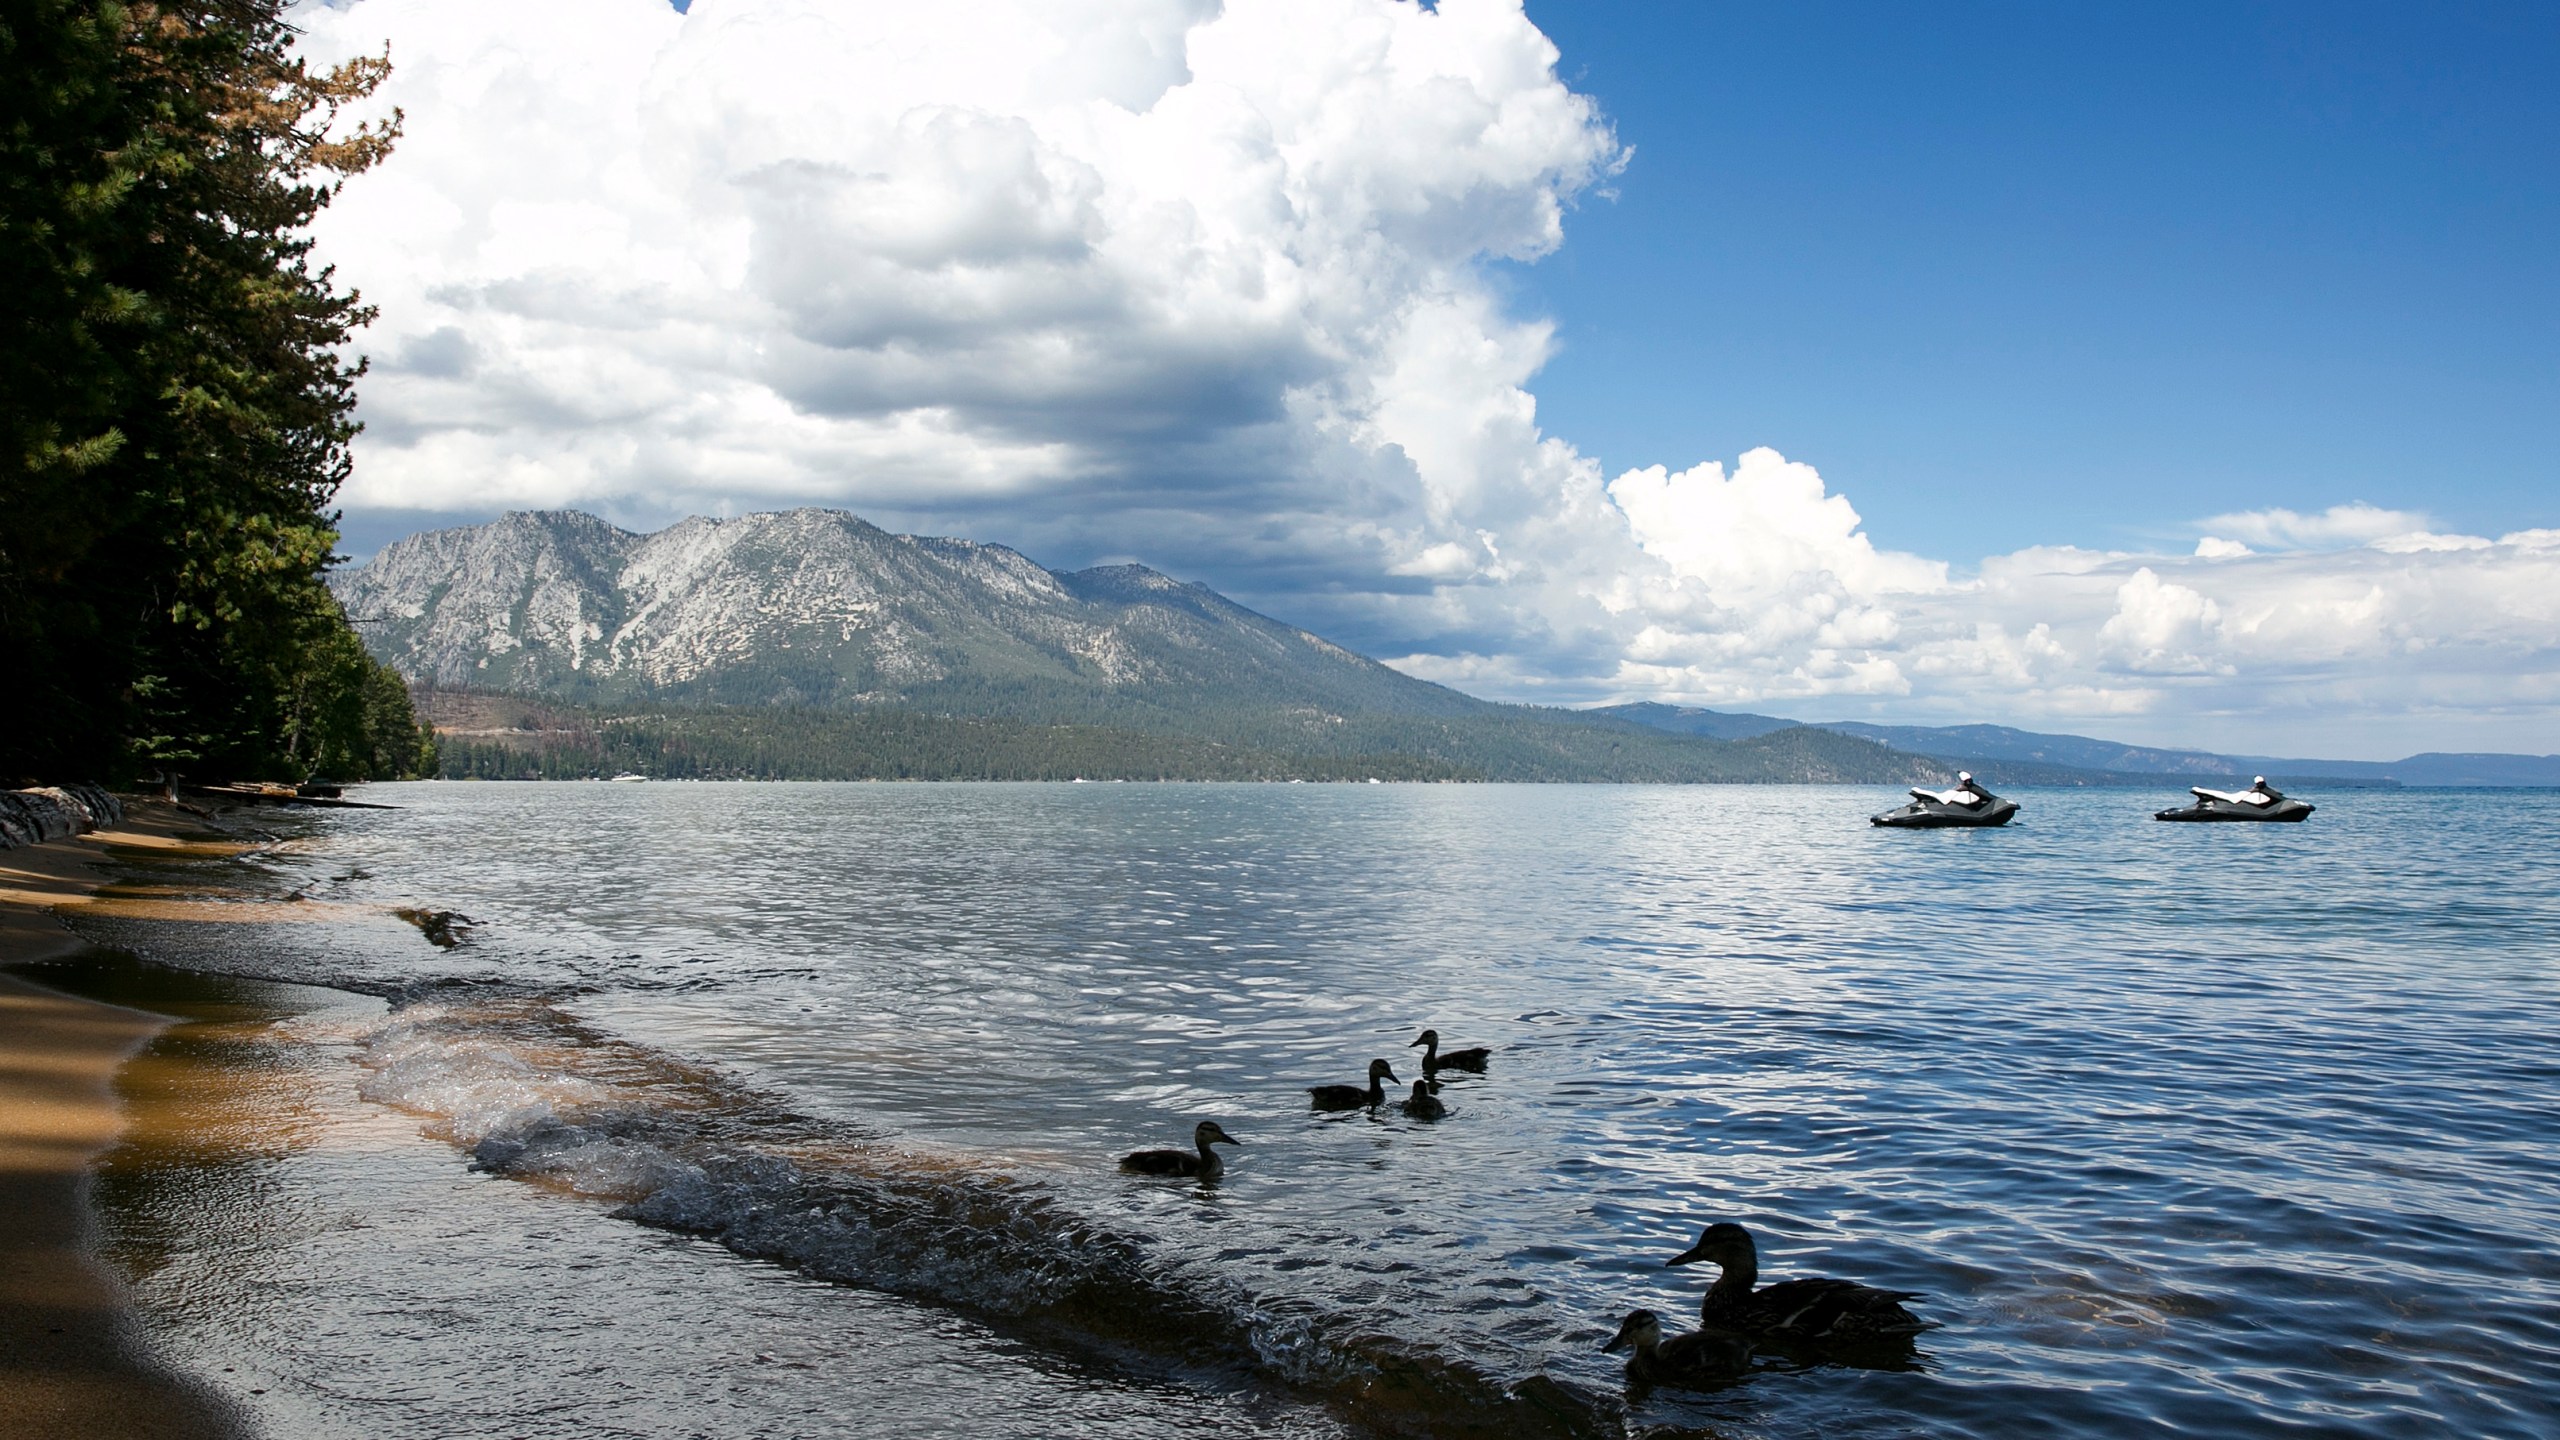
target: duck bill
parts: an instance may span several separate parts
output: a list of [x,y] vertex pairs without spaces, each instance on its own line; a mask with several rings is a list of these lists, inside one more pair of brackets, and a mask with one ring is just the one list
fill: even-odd
[[1623,1330],[1603,1347],[1603,1353],[1614,1353],[1628,1348],[1631,1342],[1629,1334]]
[[1697,1262],[1705,1258],[1702,1247],[1693,1247],[1678,1256],[1664,1262],[1665,1268],[1677,1267]]

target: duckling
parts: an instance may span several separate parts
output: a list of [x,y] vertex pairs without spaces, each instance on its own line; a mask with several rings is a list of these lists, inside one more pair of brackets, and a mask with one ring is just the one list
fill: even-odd
[[1753,1348],[1749,1339],[1729,1331],[1706,1329],[1665,1339],[1656,1312],[1639,1308],[1628,1315],[1614,1338],[1603,1347],[1605,1354],[1633,1347],[1626,1369],[1628,1381],[1639,1384],[1699,1384],[1731,1380],[1747,1372]]
[[1380,1080],[1401,1083],[1394,1074],[1388,1061],[1382,1058],[1371,1061],[1366,1089],[1350,1085],[1331,1085],[1310,1087],[1311,1103],[1318,1110],[1344,1110],[1376,1107],[1386,1099]]
[[1215,1121],[1202,1121],[1195,1128],[1196,1153],[1170,1149],[1140,1151],[1123,1156],[1119,1168],[1125,1172],[1155,1175],[1195,1177],[1204,1181],[1214,1181],[1223,1174],[1224,1160],[1211,1148],[1213,1144],[1239,1145],[1243,1143],[1228,1135]]
[[1873,1341],[1911,1336],[1926,1327],[1900,1303],[1918,1297],[1917,1292],[1889,1291],[1838,1278],[1796,1279],[1757,1289],[1756,1243],[1745,1227],[1724,1221],[1707,1227],[1694,1247],[1665,1263],[1674,1267],[1702,1260],[1719,1264],[1722,1272],[1701,1303],[1704,1323],[1771,1339],[1803,1341]]
[[1435,1029],[1425,1029],[1407,1047],[1426,1046],[1423,1068],[1426,1077],[1439,1070],[1461,1070],[1480,1073],[1486,1069],[1490,1053],[1488,1048],[1478,1047],[1441,1053],[1439,1049],[1439,1035]]
[[1445,1105],[1432,1092],[1429,1081],[1417,1080],[1413,1085],[1411,1096],[1400,1103],[1398,1108],[1413,1119],[1427,1121],[1440,1119],[1447,1113]]

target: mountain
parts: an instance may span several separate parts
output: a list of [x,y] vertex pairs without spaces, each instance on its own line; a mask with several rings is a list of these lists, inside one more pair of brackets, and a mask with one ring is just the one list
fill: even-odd
[[1800,722],[1741,712],[1722,712],[1694,707],[1678,707],[1656,702],[1633,702],[1599,707],[1585,713],[1605,715],[1669,732],[1722,740],[1747,739],[1798,726]]
[[[478,725],[451,731],[474,773],[551,773],[658,758],[686,773],[794,776],[1113,774],[1339,778],[1347,774],[1536,780],[1909,782],[1943,776],[1944,766],[1862,740],[1787,726],[1732,744],[1680,736],[1614,716],[1486,702],[1412,677],[1141,565],[1054,572],[1003,546],[889,533],[841,511],[808,509],[719,520],[694,518],[645,536],[578,512],[515,513],[491,523],[406,537],[332,583],[367,644],[427,697],[454,690],[545,698],[573,717],[542,740]],[[967,745],[918,729],[896,715],[968,720]]]
[[577,512],[515,513],[491,524],[410,536],[338,579],[335,588],[375,650],[422,684],[545,694],[596,702],[682,700],[716,704],[931,705],[957,698],[1040,709],[1140,705],[1183,693],[1348,710],[1447,715],[1478,713],[1484,703],[1423,682],[1138,565],[1054,574],[1004,546],[890,534],[843,512],[809,509],[724,520],[693,518],[644,536]]
[[1858,736],[1898,749],[1966,759],[2026,761],[2081,769],[2180,776],[2223,775],[2240,763],[2209,752],[2143,747],[2070,735],[2046,734],[1987,724],[1943,727],[1887,726],[1855,722],[1822,722],[1822,728]]
[[2270,773],[2318,774],[2387,781],[2403,785],[2483,788],[2560,787],[2560,755],[2426,752],[2390,762],[2372,762],[2284,759],[2265,757],[2233,757],[2234,771],[2245,769]]

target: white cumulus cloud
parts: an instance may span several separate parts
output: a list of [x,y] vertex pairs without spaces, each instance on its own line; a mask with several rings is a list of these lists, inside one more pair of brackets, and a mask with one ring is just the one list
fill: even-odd
[[1554,350],[1548,324],[1509,312],[1485,267],[1553,252],[1575,203],[1626,166],[1630,153],[1512,0],[951,0],[701,0],[681,16],[660,0],[315,0],[294,12],[315,60],[390,49],[408,132],[389,163],[352,183],[318,229],[322,255],[379,306],[350,506],[376,514],[581,505],[636,523],[803,503],[841,504],[887,523],[1008,540],[1045,559],[1130,555],[1199,579],[1431,677],[1514,698],[1655,698],[1937,718],[2290,724],[2305,716],[2494,715],[2516,732],[2560,704],[2560,541],[2436,535],[2423,516],[2358,504],[2213,516],[2190,556],[2130,555],[2054,546],[1951,564],[1876,546],[1847,496],[1775,450],[1608,476],[1538,422],[1530,382]]
[[2143,566],[2117,588],[2115,613],[2100,627],[2097,637],[2101,654],[2130,671],[2199,672],[2216,668],[2207,656],[2220,648],[2222,619],[2218,603],[2186,585],[2163,581],[2151,567]]

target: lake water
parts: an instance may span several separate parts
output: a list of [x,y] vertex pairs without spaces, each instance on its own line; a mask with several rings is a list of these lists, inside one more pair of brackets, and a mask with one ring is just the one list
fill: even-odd
[[[1388,786],[422,784],[368,790],[400,810],[263,817],[281,843],[254,861],[249,889],[296,894],[321,923],[99,924],[97,937],[180,967],[296,983],[204,989],[174,1045],[224,1079],[184,1122],[120,1155],[102,1184],[110,1236],[160,1341],[285,1436],[1002,1435],[1699,1433],[1732,1436],[2249,1434],[2546,1436],[2560,1430],[2560,793],[2337,792],[2304,826],[2155,825],[2170,792],[2026,792],[2005,831],[1888,832],[1864,825],[1893,795],[1854,788]],[[1931,1328],[1906,1352],[1842,1366],[1774,1356],[1726,1389],[1629,1395],[1601,1344],[1634,1306],[1692,1326],[1708,1274],[1661,1264],[1723,1218],[1760,1236],[1763,1280],[1824,1273],[1915,1292]],[[1304,1086],[1360,1080],[1373,1056],[1416,1079],[1422,1026],[1495,1051],[1487,1074],[1445,1079],[1446,1119],[1310,1114]],[[1181,1142],[1206,1117],[1244,1141],[1216,1187],[1118,1175],[1122,1151]],[[476,922],[453,950],[382,914],[393,905],[455,909]]]

